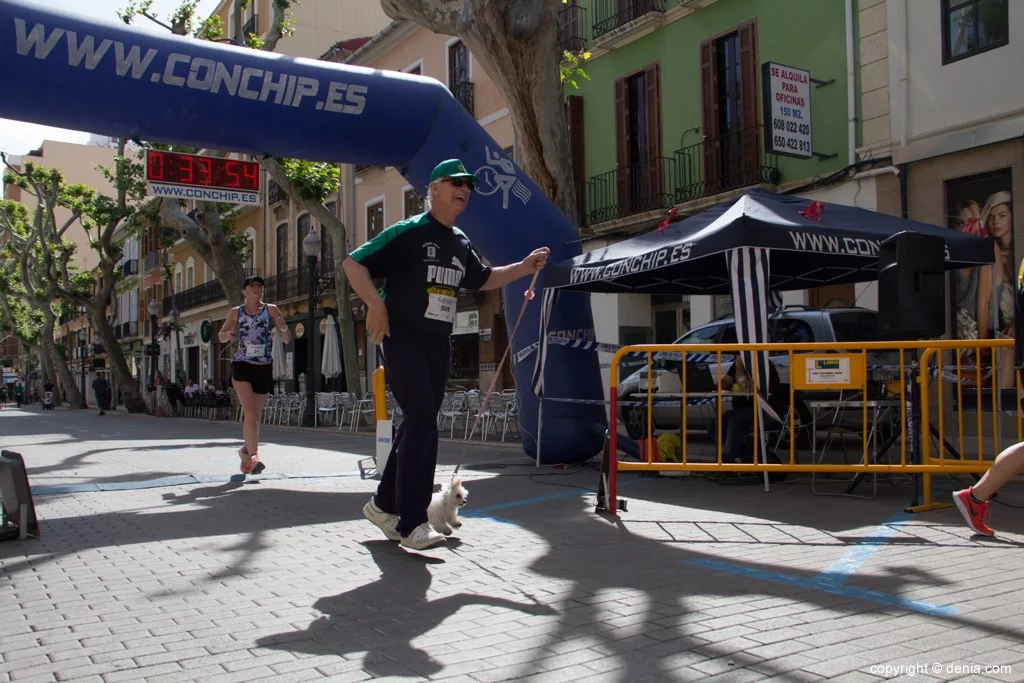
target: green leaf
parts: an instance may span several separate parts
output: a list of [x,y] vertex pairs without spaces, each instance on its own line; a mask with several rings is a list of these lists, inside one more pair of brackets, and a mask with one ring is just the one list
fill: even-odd
[[328,195],[337,192],[340,181],[340,173],[338,167],[325,162],[314,162],[306,160],[292,159],[282,159],[280,163],[288,175],[289,180],[297,187],[302,198],[323,203]]

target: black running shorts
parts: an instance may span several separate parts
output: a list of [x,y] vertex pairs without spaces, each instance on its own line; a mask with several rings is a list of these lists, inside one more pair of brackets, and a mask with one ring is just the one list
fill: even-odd
[[232,378],[236,381],[249,383],[254,394],[267,394],[271,392],[273,385],[272,364],[256,364],[243,361],[234,361],[232,364]]

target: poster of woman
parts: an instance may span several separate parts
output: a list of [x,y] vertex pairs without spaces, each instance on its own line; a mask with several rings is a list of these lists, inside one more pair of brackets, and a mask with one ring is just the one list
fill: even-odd
[[[952,228],[970,234],[991,238],[995,261],[992,265],[959,270],[953,276],[955,334],[957,339],[1016,339],[1015,321],[1016,317],[1017,271],[1014,253],[1011,175],[1008,170],[947,181],[947,213]],[[992,358],[990,353],[982,353],[979,360],[973,350],[965,350],[961,358],[964,363],[979,362],[995,371],[997,387],[1013,388],[1015,360],[1013,350],[1005,349]],[[992,375],[987,372],[983,375],[983,383],[991,387]]]

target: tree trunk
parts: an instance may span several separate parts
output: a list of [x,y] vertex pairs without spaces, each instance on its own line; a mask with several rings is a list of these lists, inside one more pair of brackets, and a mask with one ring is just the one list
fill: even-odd
[[195,249],[203,260],[210,265],[222,287],[230,305],[237,305],[243,300],[242,289],[244,274],[241,259],[229,244],[227,235],[224,231],[216,204],[205,202],[199,203],[193,219],[181,212],[175,201],[161,200],[160,213],[161,228],[173,229],[181,234]]
[[119,392],[122,401],[129,413],[143,413],[147,411],[146,405],[132,376],[122,349],[102,309],[94,308],[91,312],[90,318],[94,328],[99,336],[106,351],[109,368]]
[[62,353],[58,350],[53,337],[55,322],[55,316],[45,308],[40,305],[45,317],[40,339],[47,356],[52,359],[60,380],[60,386],[66,392],[70,406],[77,408],[82,405],[84,398],[78,386],[77,381],[71,372]]
[[[42,384],[44,385],[48,382],[56,387],[57,383],[54,365],[51,360],[52,356],[45,350],[42,338],[40,338],[40,345],[37,350],[41,370]],[[54,391],[53,401],[55,406],[61,405],[60,392]]]
[[341,351],[348,391],[355,394],[358,399],[363,395],[359,372],[357,350],[350,304],[350,287],[341,265],[346,256],[347,232],[344,222],[329,211],[322,203],[315,200],[303,199],[299,190],[289,179],[283,167],[274,159],[266,159],[263,165],[276,183],[295,201],[321,224],[327,227],[332,239],[334,258],[335,291],[338,308],[338,320],[341,342]]
[[484,0],[381,0],[382,9],[393,19],[407,19],[438,33],[458,36],[494,81],[509,109],[518,139],[519,165],[575,225],[576,219],[576,190],[573,181],[568,133],[560,75],[559,24],[558,11],[563,5],[555,0],[506,0],[499,2]]
[[111,301],[115,286],[114,261],[109,257],[101,260],[98,267],[102,274],[103,286],[98,288],[93,297],[88,300],[89,317],[94,329],[99,336],[105,349],[109,368],[118,387],[122,401],[130,413],[146,412],[146,405],[139,392],[138,385],[134,382],[122,349],[107,318],[107,304]]

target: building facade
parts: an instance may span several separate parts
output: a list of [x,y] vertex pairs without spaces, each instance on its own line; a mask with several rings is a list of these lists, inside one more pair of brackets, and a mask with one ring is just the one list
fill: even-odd
[[[257,274],[265,278],[265,300],[278,305],[293,331],[293,340],[285,347],[285,375],[278,380],[281,391],[304,391],[310,355],[317,375],[327,333],[327,315],[337,316],[338,306],[334,292],[334,247],[329,232],[278,187],[265,171],[261,175],[261,205],[238,206],[221,217],[231,222],[233,234],[244,237],[247,246],[244,267],[246,274]],[[219,344],[218,333],[230,309],[241,302],[227,301],[215,273],[187,241],[177,238],[169,248],[154,231],[143,246],[145,265],[141,281],[143,310],[151,299],[159,303],[157,335],[160,346],[159,367],[165,378],[201,384],[209,378],[219,389],[230,387],[230,345]],[[390,23],[377,0],[358,0],[341,4],[327,0],[305,0],[290,9],[296,34],[280,39],[275,52],[293,57],[343,59]],[[235,21],[233,1],[225,0],[214,11],[224,22],[226,37],[235,39],[236,23],[242,23],[241,34],[265,36],[271,21],[271,0],[256,0],[245,10],[240,22]],[[315,274],[314,330],[307,330],[309,273],[301,242],[311,228],[322,239]],[[329,197],[323,204],[336,215],[339,210],[338,197]],[[164,248],[170,267],[170,280],[166,279],[162,264]],[[345,387],[340,379],[332,383],[318,376],[329,389]]]
[[[515,158],[515,137],[508,108],[493,81],[458,38],[434,33],[411,22],[399,21],[391,24],[371,41],[343,61],[350,64],[425,76],[439,80],[511,157]],[[507,347],[507,323],[500,290],[486,292],[460,292],[452,341],[451,384],[468,388],[486,388],[494,378],[497,364]],[[351,210],[346,218],[355,247],[361,244],[395,222],[422,213],[425,187],[411,187],[394,168],[346,166],[343,172],[343,195],[350,198]],[[497,389],[514,387],[510,367],[507,363],[496,383]],[[368,370],[372,371],[378,361],[372,346],[364,351]]]
[[[888,0],[875,6],[874,23],[885,26],[887,55],[885,62],[889,89],[889,141],[893,163],[902,171],[891,203],[902,207],[908,218],[994,238],[994,266],[950,273],[945,327],[950,338],[968,339],[1000,337],[1013,338],[1018,324],[1013,305],[1018,265],[1024,252],[1020,248],[1024,214],[1014,198],[1024,194],[1024,93],[1010,84],[1024,59],[1024,4],[1003,0],[950,0],[931,4],[906,0]],[[999,385],[1005,389],[1013,386],[1012,357],[1000,358]]]
[[[853,2],[799,0],[765,3],[752,0],[650,1],[626,4],[607,0],[572,0],[561,12],[565,49],[591,51],[579,89],[566,89],[570,137],[584,252],[653,229],[674,207],[681,216],[691,215],[757,187],[829,201],[864,205],[856,191],[866,182],[855,174],[877,164],[857,152],[855,53],[857,36]],[[592,294],[597,340],[613,343],[671,343],[692,328],[732,312],[731,296],[681,295],[667,296]],[[858,293],[852,287],[783,293],[785,302],[821,305],[855,302]]]

